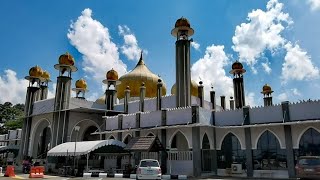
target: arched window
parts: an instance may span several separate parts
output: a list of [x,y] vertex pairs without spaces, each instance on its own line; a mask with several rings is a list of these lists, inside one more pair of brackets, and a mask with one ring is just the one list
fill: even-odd
[[124,140],[123,142],[126,144],[128,144],[130,141],[132,137],[130,136],[132,135],[128,135]]
[[241,145],[238,139],[234,134],[230,133],[226,135],[223,141],[221,146],[221,150],[218,150],[218,168],[223,168],[221,169],[230,168],[232,163],[239,163],[243,164],[243,168],[245,168],[244,166],[246,161],[245,152],[244,150],[241,150]]
[[299,145],[299,156],[311,155],[318,156],[320,155],[320,133],[314,129],[313,128],[309,128],[303,135],[300,140]]
[[171,142],[171,146],[169,146],[173,149],[175,149],[179,151],[187,151],[189,148],[188,142],[185,136],[179,131],[178,131],[172,139]]
[[209,139],[207,135],[208,134],[204,134],[202,142],[202,149],[210,149],[210,144]]
[[257,144],[257,149],[253,151],[253,153],[254,165],[253,163],[254,169],[272,170],[270,169],[285,169],[287,168],[286,155],[286,151],[285,149],[281,149],[280,146],[279,142],[275,135],[273,134],[269,131],[265,131],[260,137]]
[[114,136],[112,135],[108,138],[114,140],[115,140]]

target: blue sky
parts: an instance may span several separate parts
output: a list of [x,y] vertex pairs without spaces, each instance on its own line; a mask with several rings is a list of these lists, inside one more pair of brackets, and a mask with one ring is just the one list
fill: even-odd
[[90,93],[86,96],[92,100],[102,95],[104,88],[101,81],[109,69],[114,68],[122,74],[129,71],[136,65],[140,49],[145,51],[144,59],[150,70],[156,74],[160,74],[167,86],[168,93],[175,81],[175,50],[174,46],[175,40],[170,33],[176,20],[182,16],[187,17],[196,33],[192,36],[195,43],[191,53],[192,73],[192,79],[198,82],[200,77],[204,82],[207,98],[212,83],[218,95],[232,96],[232,78],[229,72],[232,63],[236,60],[240,60],[244,65],[246,70],[245,79],[246,103],[252,106],[262,105],[262,97],[260,93],[263,85],[267,83],[271,85],[274,91],[273,95],[275,104],[285,100],[296,101],[304,99],[319,99],[318,93],[320,89],[319,77],[320,57],[318,34],[320,34],[320,0],[257,0],[189,1],[115,1],[38,1],[0,1],[2,24],[0,30],[1,41],[0,46],[1,57],[0,66],[0,92],[6,96],[0,96],[0,103],[7,101],[18,103],[24,102],[27,83],[23,79],[27,74],[30,67],[37,65],[50,72],[53,81],[50,86],[50,96],[53,96],[56,77],[58,73],[52,66],[58,62],[58,57],[67,51],[75,57],[78,71],[72,75],[74,80],[84,77],[88,81]]

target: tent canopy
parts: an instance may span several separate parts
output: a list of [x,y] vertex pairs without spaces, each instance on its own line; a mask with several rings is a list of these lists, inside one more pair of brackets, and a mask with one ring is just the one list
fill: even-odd
[[[77,156],[89,154],[91,152],[99,152],[103,151],[105,153],[112,153],[123,152],[123,148],[126,146],[123,142],[116,140],[101,140],[97,141],[89,141],[71,142],[67,142],[59,145],[55,147],[48,151],[47,156]],[[76,150],[75,148],[76,145]]]
[[0,146],[0,153],[8,152],[12,152],[16,154],[18,153],[20,147],[18,146],[20,145],[10,145],[6,146]]

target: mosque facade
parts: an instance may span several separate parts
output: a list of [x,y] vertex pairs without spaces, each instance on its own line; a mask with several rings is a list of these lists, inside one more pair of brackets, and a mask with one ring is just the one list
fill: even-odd
[[[87,88],[86,80],[78,79],[72,89],[72,74],[78,70],[74,65],[74,58],[68,53],[59,56],[59,63],[54,66],[59,72],[56,83],[56,93],[54,98],[47,99],[50,75],[37,66],[31,68],[27,77],[30,83],[27,89],[25,117],[22,132],[20,156],[31,156],[37,159],[46,159],[48,151],[58,145],[68,142],[103,140],[112,139],[129,144],[131,140],[141,137],[156,137],[156,143],[161,144],[162,149],[138,151],[134,152],[133,158],[109,156],[103,157],[90,157],[92,161],[92,166],[97,165],[105,169],[115,165],[120,166],[127,163],[135,164],[142,158],[153,158],[158,159],[162,166],[163,173],[172,174],[182,174],[196,177],[206,174],[212,174],[226,176],[261,177],[267,176],[278,177],[295,177],[295,164],[298,157],[304,155],[320,155],[320,101],[304,101],[297,103],[291,103],[287,101],[277,104],[272,103],[272,88],[267,84],[263,86],[262,91],[264,102],[264,107],[254,107],[246,106],[245,100],[244,79],[245,70],[240,62],[234,62],[230,72],[233,76],[234,98],[230,98],[230,107],[226,107],[226,98],[222,96],[220,105],[216,105],[215,91],[204,92],[203,83],[191,80],[190,69],[190,38],[194,32],[187,18],[179,18],[171,33],[176,39],[175,45],[176,57],[176,83],[171,89],[171,95],[167,95],[166,85],[161,78],[151,72],[144,62],[142,54],[134,70],[118,78],[118,73],[113,69],[106,73],[106,78],[103,82],[107,87],[103,96],[93,102],[85,99]],[[210,93],[210,101],[204,100],[204,93]],[[47,163],[49,167],[61,162],[57,160],[54,164]],[[76,92],[76,97],[71,97],[72,90]],[[116,104],[118,98],[120,103]]]

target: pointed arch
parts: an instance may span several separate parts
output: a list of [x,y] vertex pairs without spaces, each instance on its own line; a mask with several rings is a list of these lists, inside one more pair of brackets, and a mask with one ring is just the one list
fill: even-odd
[[320,130],[312,126],[307,126],[309,127],[304,128],[299,135],[298,139],[297,137],[297,142],[296,143],[298,148],[299,146],[299,144],[302,137],[306,132],[307,130],[312,129],[313,129],[320,133]]
[[[101,132],[101,128],[100,127],[94,120],[88,119],[83,119],[79,121],[75,124],[73,126],[71,130],[70,137],[70,141],[75,138],[73,137],[76,135],[73,135],[76,126],[80,126],[81,127],[79,132],[79,136],[82,137],[83,137],[85,131],[83,130],[86,129],[88,127],[92,126],[96,126],[98,130],[98,132]],[[80,124],[83,122],[84,122],[87,121],[90,123],[86,123],[82,125]],[[101,140],[101,136],[100,134],[100,138]]]
[[243,142],[239,140],[241,139],[238,137],[238,135],[231,131],[228,131],[228,132],[224,134],[224,135],[220,140],[218,148],[219,146],[220,148],[221,149],[223,141],[224,141],[225,137],[229,134],[231,134],[235,136],[239,142],[240,144],[241,149],[244,149],[245,146],[241,143]]
[[146,136],[152,137],[153,135],[155,138],[155,134],[153,132],[149,132]]
[[269,132],[276,137],[278,144],[279,142],[280,148],[282,147],[286,147],[284,146],[283,145],[278,135],[271,130],[267,128],[268,129],[266,129],[259,134],[255,141],[255,143],[253,147],[251,148],[256,149],[257,149],[257,146],[260,139],[263,134],[268,131]]
[[[175,141],[174,144],[176,141],[177,145],[179,140],[179,142],[179,143],[185,151],[186,150],[190,148],[190,144],[188,140],[186,135],[181,131],[179,129],[175,131],[175,134],[174,132],[169,141],[170,148],[171,147],[172,149],[172,141]],[[178,140],[177,140],[178,137],[180,139]],[[186,140],[185,141],[185,142],[182,141]],[[180,149],[178,148],[177,148],[178,150]],[[178,135],[179,137],[176,136]]]
[[129,143],[132,137],[132,135],[131,134],[127,134],[125,138],[123,140],[124,143],[127,144]]
[[108,140],[111,139],[116,140],[116,138],[112,135],[111,134],[108,138]]
[[210,149],[211,148],[209,138],[207,134],[208,133],[204,133],[202,140],[201,147],[203,149]]
[[307,128],[309,129],[305,129],[305,130],[299,139],[298,146],[299,144],[299,152],[298,150],[299,156],[308,155],[320,155],[320,132],[316,129],[312,127]]

